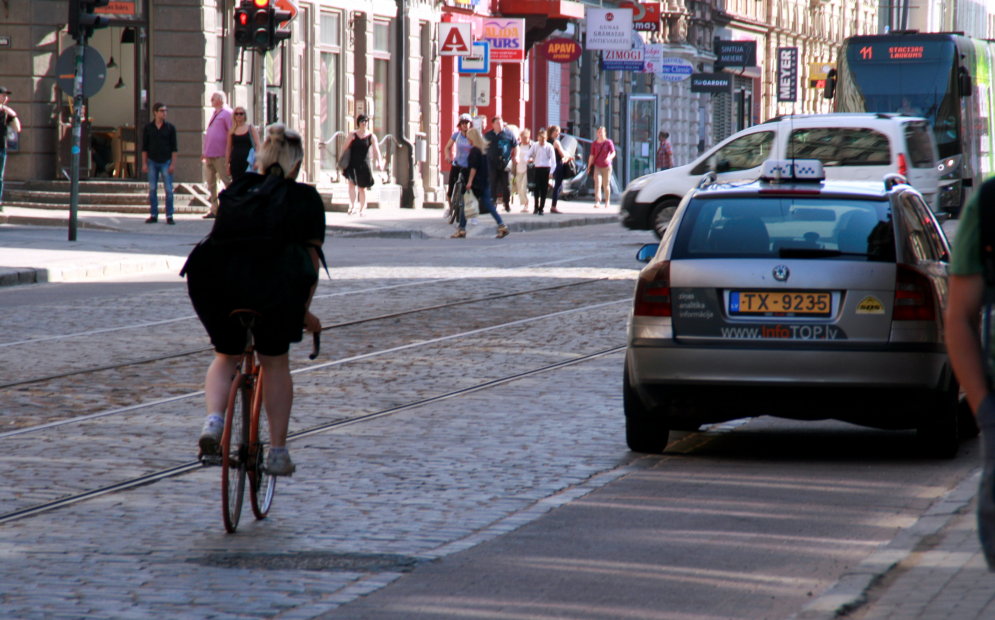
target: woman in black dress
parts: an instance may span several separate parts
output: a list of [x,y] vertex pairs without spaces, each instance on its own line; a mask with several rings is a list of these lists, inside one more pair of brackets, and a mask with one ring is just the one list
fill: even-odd
[[248,123],[245,107],[237,106],[233,112],[233,123],[228,135],[227,150],[227,157],[228,171],[233,182],[250,170],[248,158],[251,150],[259,151],[259,138],[256,128]]
[[[364,114],[357,117],[357,130],[352,133],[344,148],[350,150],[349,163],[342,172],[349,184],[349,198],[350,202],[349,215],[356,214],[362,216],[367,204],[366,195],[366,189],[372,187],[374,183],[372,172],[369,161],[369,154],[372,150],[378,170],[383,170],[383,164],[376,137],[368,129],[369,118]],[[358,194],[359,205],[357,210],[356,203]]]

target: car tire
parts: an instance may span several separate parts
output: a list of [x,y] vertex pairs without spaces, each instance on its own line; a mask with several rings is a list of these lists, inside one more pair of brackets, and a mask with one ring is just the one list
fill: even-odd
[[651,211],[649,221],[650,227],[654,232],[658,238],[662,238],[679,204],[679,200],[672,198],[664,198],[657,203]]
[[950,388],[936,393],[934,400],[934,406],[922,414],[919,424],[916,429],[916,439],[922,453],[927,457],[948,459],[956,456],[960,443],[962,422],[961,417],[961,406],[958,396],[958,388],[955,382]]
[[662,453],[666,447],[669,437],[669,429],[665,414],[647,409],[635,390],[630,385],[628,367],[624,371],[623,388],[623,403],[625,418],[626,441],[629,449],[635,452],[655,454]]

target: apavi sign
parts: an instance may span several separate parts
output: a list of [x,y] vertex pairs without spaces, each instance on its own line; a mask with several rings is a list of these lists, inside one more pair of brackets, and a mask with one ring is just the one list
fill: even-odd
[[490,43],[490,62],[522,62],[525,58],[525,19],[485,19],[482,23],[482,39]]
[[540,53],[548,60],[552,62],[563,63],[567,63],[576,60],[581,56],[583,49],[579,42],[569,39],[560,37],[550,39],[543,45],[539,46]]

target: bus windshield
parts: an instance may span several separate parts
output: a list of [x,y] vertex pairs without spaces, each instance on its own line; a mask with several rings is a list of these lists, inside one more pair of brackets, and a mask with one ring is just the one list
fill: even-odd
[[837,96],[839,112],[894,112],[927,118],[933,126],[939,154],[944,157],[962,152],[959,142],[959,97],[956,91],[955,46],[953,40],[905,41],[898,38],[882,37],[873,43],[858,39],[851,41],[846,49]]

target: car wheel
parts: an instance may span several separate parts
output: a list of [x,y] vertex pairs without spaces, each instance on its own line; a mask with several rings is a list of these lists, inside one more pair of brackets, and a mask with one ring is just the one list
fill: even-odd
[[669,436],[669,430],[666,420],[666,416],[661,412],[653,412],[647,409],[638,395],[630,385],[628,369],[625,369],[623,384],[623,403],[626,425],[626,441],[629,448],[635,452],[658,454],[663,452],[666,447]]
[[935,458],[952,458],[956,456],[959,447],[961,432],[961,407],[958,396],[958,389],[956,383],[952,387],[936,394],[933,407],[928,411],[924,412],[916,431],[916,438],[921,450],[924,455]]
[[672,198],[668,198],[660,201],[654,208],[650,216],[650,222],[651,226],[658,238],[662,238],[679,204],[678,200]]

